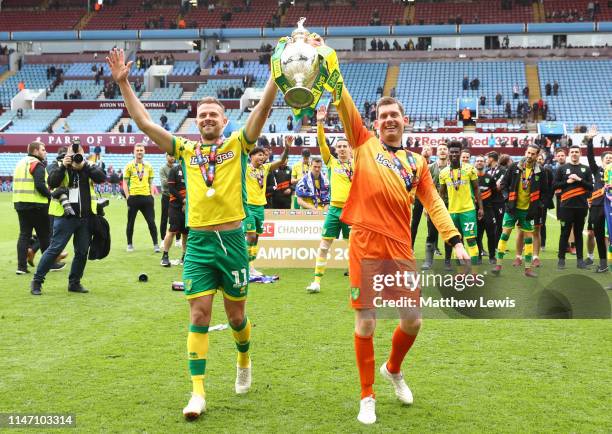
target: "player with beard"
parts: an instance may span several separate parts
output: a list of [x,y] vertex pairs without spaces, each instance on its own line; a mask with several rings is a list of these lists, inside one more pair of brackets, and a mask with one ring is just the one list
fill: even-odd
[[209,342],[208,329],[211,318],[214,294],[222,290],[225,310],[237,348],[237,372],[235,386],[236,393],[246,393],[251,385],[251,362],[249,352],[251,323],[246,314],[246,302],[249,278],[249,267],[242,221],[245,217],[246,202],[244,180],[249,152],[253,149],[268,116],[277,91],[276,84],[269,78],[258,103],[251,112],[244,126],[226,139],[222,136],[228,121],[223,104],[214,97],[205,97],[197,103],[196,121],[202,139],[197,142],[173,135],[155,123],[130,86],[128,78],[133,61],[126,62],[123,50],[113,49],[107,59],[114,80],[118,84],[130,116],[144,133],[165,152],[173,154],[182,166],[186,187],[186,215],[189,232],[183,272],[184,290],[190,306],[190,323],[187,341],[187,352],[193,389],[192,396],[182,413],[189,420],[196,418],[206,409],[204,382]]
[[[453,141],[448,145],[450,165],[441,171],[439,180],[440,186],[440,195],[448,197],[448,210],[455,226],[462,235],[464,241],[467,245],[472,264],[476,265],[478,261],[477,230],[477,221],[483,218],[484,211],[478,183],[478,176],[474,167],[463,161],[461,147],[461,142]],[[478,205],[478,212],[475,209],[473,194]]]
[[497,275],[501,274],[503,258],[506,252],[507,242],[514,227],[518,223],[520,230],[524,232],[525,254],[525,277],[537,277],[532,269],[534,220],[538,215],[543,204],[543,198],[548,192],[542,191],[546,184],[542,182],[542,169],[536,161],[539,150],[537,145],[529,144],[525,152],[525,156],[520,162],[511,164],[501,182],[501,187],[507,194],[506,210],[503,219],[503,230],[497,248],[497,263],[491,272]]

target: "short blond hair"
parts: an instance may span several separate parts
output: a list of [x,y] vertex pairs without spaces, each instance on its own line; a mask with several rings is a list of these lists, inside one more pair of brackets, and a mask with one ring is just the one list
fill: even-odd
[[214,104],[218,105],[225,113],[225,107],[221,101],[215,97],[209,96],[202,98],[197,104],[196,109],[205,104]]

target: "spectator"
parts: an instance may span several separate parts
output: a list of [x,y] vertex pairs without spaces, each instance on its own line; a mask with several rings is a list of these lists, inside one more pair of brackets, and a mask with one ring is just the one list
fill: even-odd
[[486,97],[485,95],[481,95],[480,100],[480,106],[485,106],[486,104]]
[[21,91],[25,89],[26,88],[25,84],[23,80],[20,80],[18,84],[18,90]]
[[462,87],[464,91],[468,90],[469,88],[470,83],[468,77],[466,76],[464,76],[462,83]]
[[528,99],[529,97],[529,87],[526,85],[523,89],[522,93],[524,97],[524,98]]
[[397,88],[393,87],[392,88],[390,91],[390,96],[394,98],[396,97],[396,89]]
[[507,103],[506,101],[506,110],[505,108],[506,116],[509,119],[513,118],[512,117],[512,103],[511,105],[509,100]]
[[551,81],[547,81],[546,85],[545,86],[545,95],[547,96],[551,96],[552,92],[552,86],[550,82]]
[[377,51],[377,43],[375,38],[374,37],[371,41],[371,51]]
[[287,131],[293,131],[293,118],[292,116],[288,116],[287,119]]
[[499,106],[502,104],[502,100],[503,98],[501,93],[499,91],[496,95],[495,99],[496,101],[496,105]]
[[553,95],[556,96],[558,95],[559,88],[559,84],[555,79],[553,86]]
[[519,96],[519,88],[518,83],[515,83],[513,86],[513,99],[517,99]]
[[465,124],[471,120],[471,112],[469,108],[467,107],[465,107],[461,112],[462,119]]
[[415,46],[414,48],[414,43],[412,39],[410,38],[408,41],[407,50],[411,51],[414,50]]
[[272,121],[269,125],[269,133],[276,133],[276,124],[273,122]]
[[386,41],[385,39],[384,44],[384,51],[390,51],[390,45],[387,39]]

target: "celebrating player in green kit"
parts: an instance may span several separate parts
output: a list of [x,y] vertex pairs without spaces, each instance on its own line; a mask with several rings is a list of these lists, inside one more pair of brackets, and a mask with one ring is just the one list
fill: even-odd
[[190,373],[193,385],[192,397],[182,412],[187,419],[196,419],[205,409],[204,380],[209,342],[208,331],[214,295],[219,289],[223,292],[225,309],[238,351],[236,393],[247,393],[251,384],[251,363],[249,353],[251,323],[246,315],[245,308],[249,278],[249,267],[242,221],[245,217],[245,189],[244,182],[249,152],[253,149],[268,115],[278,89],[272,80],[268,80],[260,101],[253,109],[245,126],[224,140],[222,134],[228,122],[223,104],[214,97],[205,97],[197,104],[196,121],[202,139],[197,142],[174,136],[155,123],[130,86],[128,78],[132,61],[126,63],[123,50],[113,49],[107,59],[113,78],[118,84],[130,115],[140,129],[165,152],[174,155],[182,166],[186,187],[186,216],[189,233],[183,273],[185,293],[190,304],[190,324],[187,342]]
[[331,205],[324,223],[322,237],[317,256],[314,273],[314,281],[306,288],[309,293],[320,293],[320,282],[326,268],[328,254],[334,239],[338,238],[341,232],[344,239],[348,240],[350,229],[348,225],[340,221],[340,216],[345,203],[348,197],[353,177],[353,162],[349,143],[344,139],[337,141],[336,148],[338,158],[332,156],[325,137],[324,123],[327,112],[326,107],[322,105],[317,112],[317,139],[323,160],[330,172],[331,198]]

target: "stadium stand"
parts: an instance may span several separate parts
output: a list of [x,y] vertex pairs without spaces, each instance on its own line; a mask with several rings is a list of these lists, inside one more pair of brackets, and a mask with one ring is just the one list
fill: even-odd
[[93,80],[65,80],[63,83],[56,87],[52,93],[46,98],[49,100],[58,100],[71,99],[69,95],[73,94],[77,89],[81,94],[81,98],[77,99],[88,100],[94,100],[102,91],[104,86],[101,84],[96,85]]
[[[484,108],[489,110],[491,115],[503,117],[504,104],[510,100],[514,110],[519,99],[512,100],[512,87],[516,82],[521,90],[526,84],[524,63],[517,61],[465,62],[406,62],[401,64],[397,86],[397,96],[405,106],[406,112],[411,119],[418,120],[433,121],[441,119],[456,119],[457,99],[461,97],[471,97],[478,98],[484,94],[487,98],[487,104]],[[464,76],[468,76],[469,80],[478,77],[480,81],[479,90],[462,91],[462,81]],[[503,95],[502,106],[495,105],[495,97],[498,91]]]
[[355,102],[358,109],[362,112],[365,101],[376,101],[380,95],[377,92],[377,88],[384,88],[388,65],[385,63],[347,63],[342,65],[342,73],[349,91]]
[[8,10],[18,8],[35,8],[39,7],[44,3],[40,0],[3,0],[2,7],[4,10]]
[[110,71],[108,67],[102,63],[84,62],[72,64],[65,73],[64,72],[65,77],[78,77],[87,76],[89,77],[94,75],[94,72],[92,71],[92,67],[95,66],[97,71],[101,65],[103,68],[103,76],[110,76]]
[[545,87],[547,82],[553,84],[555,80],[559,82],[559,92],[557,96],[544,97],[549,105],[549,117],[553,116],[555,120],[566,122],[568,133],[573,132],[576,127],[583,126],[588,127],[595,123],[600,131],[612,131],[612,88],[610,78],[612,74],[612,60],[580,60],[578,61],[540,61],[538,64],[541,92],[545,96]]
[[183,92],[182,88],[179,84],[171,83],[169,87],[163,88],[155,88],[148,97],[144,97],[144,99],[149,100],[179,100]]
[[523,6],[517,2],[511,2],[511,9],[503,10],[500,6],[500,2],[492,2],[488,0],[475,0],[470,2],[451,2],[439,3],[441,2],[430,3],[416,2],[416,4],[414,24],[456,24],[495,23],[515,23],[534,22],[532,5],[530,4]]
[[123,110],[117,109],[98,110],[80,109],[76,109],[65,119],[70,129],[69,132],[76,133],[101,133],[110,131],[120,118]]
[[[221,63],[227,63],[228,75],[236,75],[241,76],[248,75],[253,77],[254,81],[253,83],[255,87],[263,87],[268,77],[269,71],[268,63],[262,64],[256,61],[244,61],[243,67],[235,67],[231,61],[223,62]],[[211,75],[215,72],[216,68],[211,68]]]
[[[154,122],[161,125],[160,119],[162,115],[166,116],[168,120],[168,131],[172,132],[176,132],[180,127],[186,118],[188,113],[186,109],[181,109],[174,112],[167,112],[162,109],[149,109],[149,113]],[[141,131],[140,130],[133,121],[129,121],[133,129],[133,133],[137,133]]]
[[179,13],[178,3],[174,8],[168,7],[156,8],[145,10],[140,6],[141,2],[137,0],[122,0],[113,5],[106,5],[99,11],[95,12],[88,22],[85,28],[88,30],[129,29],[140,29],[151,28],[147,23],[155,22],[159,23],[162,16],[161,25],[153,28],[168,28],[172,22],[176,24]]
[[37,30],[49,30],[50,26],[54,30],[69,30],[74,29],[85,12],[83,8],[79,10],[63,10],[59,11],[53,10],[17,10],[9,11],[3,10],[0,14],[0,28],[2,31]]
[[374,11],[377,10],[380,17],[380,25],[389,25],[399,23],[403,23],[404,9],[405,7],[402,2],[396,2],[386,1],[374,3],[368,0],[355,0],[355,7],[351,6],[348,2],[338,5],[331,4],[326,8],[320,5],[312,5],[308,6],[303,2],[295,2],[295,5],[287,10],[284,20],[285,25],[292,27],[302,17],[307,17],[306,27],[311,26],[361,26],[374,25],[371,22]]
[[194,75],[195,72],[198,66],[198,63],[194,61],[177,61],[173,64],[173,68],[171,74],[172,75],[185,76],[190,75]]
[[607,21],[612,20],[612,4],[605,1],[599,2],[599,10],[594,10],[591,12],[588,8],[589,3],[593,3],[595,9],[595,3],[590,0],[544,0],[545,17],[547,22],[564,22],[587,21]]
[[222,24],[226,27],[263,27],[270,23],[273,15],[278,8],[278,0],[252,0],[249,9],[245,8],[244,0],[233,0],[225,3],[231,7],[222,7],[219,2],[208,2],[215,3],[216,7],[212,10],[206,7],[193,8],[185,17],[186,22],[190,23],[195,22],[197,27],[212,28],[219,28]]
[[21,132],[42,132],[47,131],[50,126],[61,116],[61,110],[57,109],[51,110],[34,110],[24,109],[21,117],[19,117],[16,110],[11,110],[4,113],[0,117],[0,128],[9,121],[12,121],[12,125],[7,128],[4,132],[14,133]]
[[[48,79],[47,80],[46,71],[48,65],[38,64],[25,64],[18,73],[8,78],[4,81],[0,83],[0,103],[5,107],[10,107],[10,101],[18,92],[18,85],[20,81],[23,81],[26,89],[45,89],[53,82],[54,78]],[[69,65],[62,64],[54,66],[67,70]]]
[[[192,94],[191,99],[194,100],[198,100],[206,96],[211,96],[222,97],[219,93],[222,89],[226,88],[228,89],[231,87],[238,88],[242,88],[242,81],[239,79],[212,79],[203,84],[199,85],[195,92]],[[228,97],[223,99],[229,99]]]

